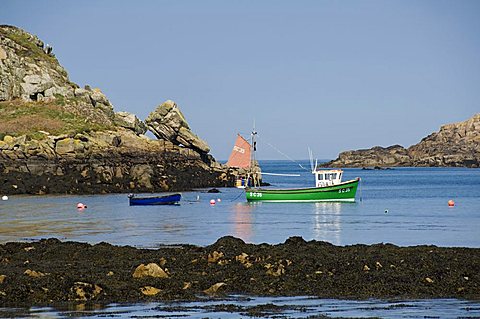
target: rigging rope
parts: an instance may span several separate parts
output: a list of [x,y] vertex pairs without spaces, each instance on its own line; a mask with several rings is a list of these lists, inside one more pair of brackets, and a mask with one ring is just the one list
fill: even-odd
[[262,141],[266,144],[271,147],[279,153],[284,156],[291,161],[295,163],[301,168],[305,170],[310,172],[310,170],[301,165],[302,164],[293,159],[286,154],[277,149],[277,148],[268,142],[262,139]]
[[245,193],[242,189],[242,193],[241,191],[238,196],[231,200],[231,202],[235,201],[241,196]]

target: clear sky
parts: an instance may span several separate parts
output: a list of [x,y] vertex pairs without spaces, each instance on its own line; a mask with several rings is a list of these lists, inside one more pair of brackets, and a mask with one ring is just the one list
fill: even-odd
[[308,1],[252,0],[238,1],[217,0],[121,1],[117,0],[73,1],[2,0],[0,6],[0,23],[18,26],[36,35],[54,48],[54,52],[74,83],[100,88],[109,98],[117,111],[128,111],[136,114],[142,120],[161,103],[168,99],[175,100],[186,117],[193,131],[208,142],[215,157],[220,160],[228,158],[237,132],[248,135],[255,121],[259,136],[257,157],[261,159],[285,159],[274,147],[292,158],[303,159],[308,158],[307,147],[311,148],[318,159],[335,158],[340,151],[398,144],[408,147],[439,128],[443,124],[465,120],[480,111],[480,1],[394,1]]

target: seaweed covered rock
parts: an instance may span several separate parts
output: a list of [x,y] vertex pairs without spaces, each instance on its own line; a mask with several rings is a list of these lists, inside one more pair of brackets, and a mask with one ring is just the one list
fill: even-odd
[[[103,243],[92,245],[84,243],[47,240],[24,243],[11,242],[0,245],[0,263],[1,267],[0,302],[4,305],[39,305],[67,301],[79,302],[92,301],[103,303],[181,300],[201,300],[221,294],[263,296],[316,296],[321,298],[368,299],[372,298],[391,299],[454,298],[480,300],[480,248],[422,246],[400,247],[388,244],[339,246],[313,241],[306,241],[299,237],[291,238],[283,244],[247,244],[238,239],[228,237],[219,239],[215,244],[204,247],[185,245],[168,246],[155,249],[139,249],[128,246],[114,246]],[[35,277],[24,273],[29,269],[43,274]]]

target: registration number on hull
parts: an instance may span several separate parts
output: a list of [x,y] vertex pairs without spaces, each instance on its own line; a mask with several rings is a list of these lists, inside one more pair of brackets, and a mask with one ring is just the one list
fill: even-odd
[[251,192],[250,191],[249,196],[255,198],[259,198],[263,196],[263,194],[258,192]]
[[349,188],[342,188],[338,190],[338,193],[347,193],[351,191],[351,189]]

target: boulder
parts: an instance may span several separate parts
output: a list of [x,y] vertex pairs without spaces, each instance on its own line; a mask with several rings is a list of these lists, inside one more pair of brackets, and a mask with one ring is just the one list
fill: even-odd
[[29,276],[33,278],[37,278],[41,277],[46,276],[46,274],[39,271],[37,271],[28,269],[26,270],[25,270],[24,274]]
[[72,138],[66,138],[60,140],[56,142],[55,149],[56,153],[61,156],[66,156],[67,154],[71,154],[75,153],[75,148],[74,139]]
[[147,286],[140,288],[140,290],[144,295],[148,296],[152,296],[157,294],[162,291],[161,290],[155,287],[151,286]]
[[150,113],[145,122],[148,128],[158,139],[162,139],[170,141],[176,145],[183,145],[184,147],[192,149],[204,154],[208,153],[210,150],[208,144],[192,132],[183,114],[178,107],[176,103],[170,100],[168,100],[160,105],[151,113]]
[[137,267],[132,275],[133,278],[142,278],[146,277],[163,278],[168,278],[168,274],[159,266],[155,263],[150,263],[146,265],[142,264],[141,264]]
[[128,112],[116,112],[115,115],[115,124],[133,131],[138,135],[141,135],[146,133],[147,129],[146,125],[140,120],[138,118],[136,115]]
[[110,102],[106,96],[100,89],[96,88],[90,92],[90,98],[93,106],[100,109],[110,116],[114,116],[113,106]]
[[23,90],[22,98],[25,100],[39,100],[38,94],[44,95],[46,90],[50,89],[56,85],[53,80],[48,73],[41,73],[39,74],[35,74],[27,75],[23,78],[23,82],[20,84]]
[[216,283],[209,287],[208,289],[204,290],[204,293],[208,295],[214,295],[218,292],[220,288],[226,285],[224,282],[218,282],[220,283]]

